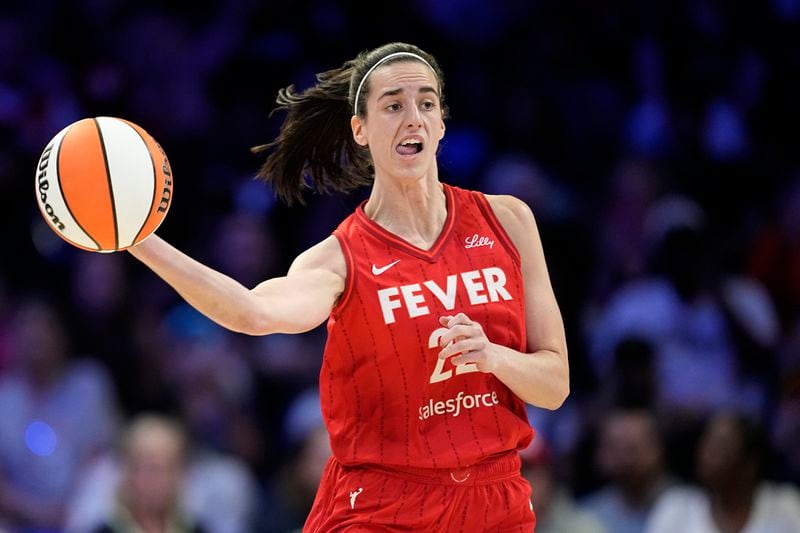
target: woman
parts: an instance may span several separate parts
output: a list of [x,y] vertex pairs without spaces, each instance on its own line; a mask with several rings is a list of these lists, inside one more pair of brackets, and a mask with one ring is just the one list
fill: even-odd
[[124,533],[133,531],[175,533],[204,533],[206,529],[194,521],[182,508],[182,481],[184,477],[188,450],[186,436],[180,426],[171,419],[155,415],[139,415],[125,430],[121,444],[121,478],[118,490],[114,498],[114,508],[106,522],[95,529],[93,533]]
[[318,75],[317,85],[299,94],[290,87],[279,94],[278,103],[289,112],[276,141],[259,149],[271,152],[260,173],[285,200],[300,199],[310,174],[315,189],[345,191],[372,182],[371,195],[333,234],[297,257],[284,277],[270,279],[249,290],[233,280],[194,261],[154,236],[129,251],[175,288],[193,306],[228,329],[253,335],[304,332],[328,320],[328,337],[320,379],[321,401],[333,451],[304,530],[309,531],[399,529],[423,531],[532,531],[535,522],[528,483],[521,478],[517,449],[526,447],[534,435],[525,415],[524,402],[553,410],[562,404],[569,391],[568,365],[563,324],[550,283],[533,214],[523,202],[509,196],[488,197],[440,183],[435,153],[445,133],[444,78],[434,58],[413,45],[392,43],[364,53],[335,70]]
[[721,411],[707,420],[696,450],[695,474],[699,485],[695,487],[687,486],[671,488],[659,498],[644,530],[648,533],[763,533],[800,533],[800,492],[792,485],[772,482],[765,478],[769,442],[763,429],[755,419],[736,411]]

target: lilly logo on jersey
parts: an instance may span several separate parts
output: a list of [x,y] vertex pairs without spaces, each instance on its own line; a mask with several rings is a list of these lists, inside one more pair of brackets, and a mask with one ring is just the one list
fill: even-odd
[[488,246],[493,249],[494,241],[488,237],[484,236],[479,236],[478,234],[474,234],[474,235],[465,239],[465,248],[467,249],[484,246]]
[[450,275],[446,279],[445,289],[433,280],[381,289],[377,293],[384,319],[386,325],[396,322],[396,310],[405,308],[410,319],[431,314],[428,303],[438,300],[446,310],[453,310],[456,305],[456,298],[459,287],[463,287],[470,305],[479,305],[502,300],[514,300],[505,287],[507,280],[505,272],[497,266]]

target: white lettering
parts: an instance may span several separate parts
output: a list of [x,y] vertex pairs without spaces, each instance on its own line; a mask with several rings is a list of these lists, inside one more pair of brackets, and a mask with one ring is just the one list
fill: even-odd
[[447,277],[447,289],[445,293],[433,280],[425,281],[424,284],[442,304],[447,310],[453,310],[455,306],[457,275],[451,275]]
[[393,310],[401,307],[402,305],[399,299],[393,300],[391,296],[397,296],[399,292],[397,287],[391,287],[389,288],[378,290],[378,294],[383,314],[385,324],[390,324],[395,322],[395,318]]
[[463,363],[456,366],[456,375],[459,375],[472,372],[478,372],[479,370],[476,363]]
[[468,249],[483,246],[488,246],[493,249],[494,241],[484,236],[479,236],[478,234],[474,234],[474,235],[465,239],[465,248]]
[[487,296],[479,293],[485,290],[483,283],[476,281],[482,274],[478,271],[471,271],[460,274],[468,294],[471,305],[484,304],[488,302]]
[[511,296],[505,288],[506,278],[504,271],[497,267],[491,267],[483,269],[483,273],[489,295],[492,302],[496,302],[499,300],[498,295],[499,295],[505,300],[512,300]]
[[425,302],[425,298],[421,293],[422,290],[420,284],[409,285],[401,286],[400,289],[408,309],[409,317],[414,318],[425,315],[430,314],[429,308],[424,305],[420,306],[419,304]]
[[472,409],[474,408],[476,404],[475,399],[472,395],[467,395],[469,396],[465,396],[463,400],[463,404],[465,409]]
[[[436,358],[436,365],[430,379],[430,383],[436,383],[452,378],[453,371],[451,370],[444,371],[445,359],[440,358],[437,353]],[[449,330],[446,328],[439,328],[434,330],[430,336],[428,345],[430,349],[435,349],[439,348],[440,338]]]
[[460,416],[462,410],[469,410],[484,407],[492,407],[500,403],[495,390],[490,393],[465,395],[461,390],[456,396],[443,400],[435,401],[431,399],[424,405],[420,406],[418,410],[419,415],[418,420],[426,420],[431,417],[445,414],[449,414],[454,417]]
[[[385,324],[395,323],[397,319],[395,311],[404,307],[411,319],[431,314],[431,305],[438,301],[445,310],[452,311],[456,308],[457,297],[466,298],[470,305],[481,305],[502,300],[513,300],[512,296],[506,288],[507,278],[505,273],[500,267],[491,267],[480,270],[474,270],[447,276],[445,289],[435,281],[428,280],[418,283],[380,289],[377,292]],[[465,289],[459,293],[459,280]]]
[[445,402],[447,407],[446,411],[447,413],[451,413],[455,411],[456,407],[455,406],[455,401],[452,397]]

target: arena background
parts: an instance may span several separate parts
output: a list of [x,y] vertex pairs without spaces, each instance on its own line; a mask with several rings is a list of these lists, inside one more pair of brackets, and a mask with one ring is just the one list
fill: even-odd
[[262,161],[248,150],[275,137],[282,115],[269,116],[277,90],[289,84],[307,88],[317,73],[337,66],[362,50],[395,40],[415,43],[436,56],[446,75],[445,93],[452,113],[439,159],[442,180],[459,186],[521,196],[537,216],[554,288],[565,320],[571,363],[571,397],[555,414],[530,409],[545,450],[531,456],[531,464],[552,466],[557,480],[580,502],[625,481],[625,475],[603,463],[602,425],[616,412],[638,408],[658,422],[666,475],[695,481],[695,449],[707,418],[731,408],[759,419],[768,443],[766,478],[796,484],[800,479],[800,160],[797,123],[800,118],[800,1],[726,2],[709,0],[585,2],[580,0],[542,1],[413,0],[383,5],[336,0],[151,2],[30,0],[0,4],[0,466],[0,520],[16,531],[59,531],[97,486],[97,460],[109,466],[124,426],[142,412],[166,413],[185,422],[195,449],[223,460],[219,480],[211,467],[199,474],[208,486],[230,482],[248,520],[230,516],[221,501],[210,531],[286,531],[300,526],[313,494],[315,469],[326,452],[314,396],[325,328],[300,336],[247,337],[223,331],[192,311],[164,284],[127,254],[91,254],[69,247],[44,225],[33,196],[36,161],[48,140],[66,125],[85,116],[119,116],[140,124],[162,144],[171,161],[175,183],[172,208],[158,233],[182,250],[250,286],[285,271],[295,254],[328,235],[367,193],[331,197],[308,194],[307,205],[288,208],[277,203],[268,187],[252,179]]

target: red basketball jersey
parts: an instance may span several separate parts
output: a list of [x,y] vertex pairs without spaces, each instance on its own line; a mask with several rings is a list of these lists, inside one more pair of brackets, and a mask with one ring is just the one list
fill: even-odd
[[482,194],[444,185],[448,213],[442,232],[433,246],[427,251],[414,246],[386,230],[367,217],[361,204],[334,232],[344,250],[348,271],[345,289],[328,322],[328,338],[320,375],[321,404],[335,457],[346,465],[370,463],[419,467],[444,468],[468,466],[499,453],[527,446],[533,435],[522,401],[492,374],[480,372],[473,364],[458,366],[438,358],[440,335],[445,331],[438,318],[462,312],[482,325],[490,341],[526,352],[524,289],[519,255]]

